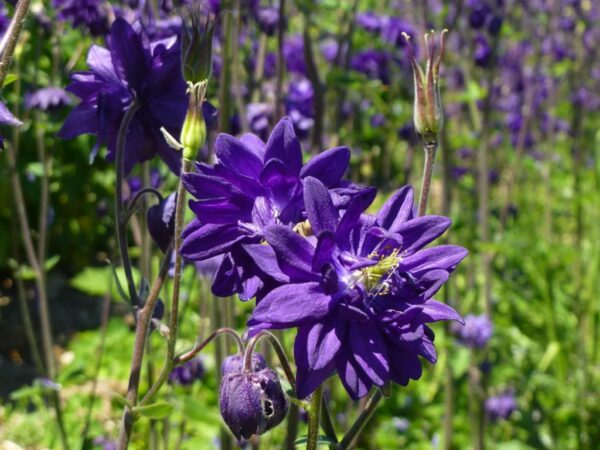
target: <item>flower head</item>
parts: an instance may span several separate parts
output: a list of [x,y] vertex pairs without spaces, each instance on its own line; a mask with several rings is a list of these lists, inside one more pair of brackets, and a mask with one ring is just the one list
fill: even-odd
[[71,99],[64,89],[50,86],[50,87],[41,88],[36,91],[27,94],[25,98],[25,107],[28,109],[37,109],[45,111],[57,108],[71,104]]
[[[10,111],[4,104],[4,103],[0,101],[0,125],[21,126],[22,122],[13,115]],[[4,150],[4,138],[0,134],[0,149]]]
[[513,392],[509,391],[496,396],[489,397],[485,403],[485,410],[492,420],[505,420],[509,419],[513,412],[517,410],[518,406]]
[[433,331],[425,324],[441,320],[462,320],[453,309],[431,299],[467,252],[460,247],[446,245],[422,249],[446,230],[450,223],[448,218],[436,216],[414,217],[412,188],[403,188],[387,201],[376,216],[367,215],[363,213],[375,197],[375,189],[366,189],[355,195],[341,216],[324,184],[313,177],[305,179],[304,196],[308,232],[276,224],[267,227],[263,232],[264,239],[273,249],[278,263],[274,268],[269,255],[257,253],[252,255],[259,266],[270,265],[273,278],[287,277],[290,281],[270,291],[256,307],[248,323],[252,333],[264,328],[279,329],[298,327],[294,350],[297,369],[297,391],[300,398],[306,397],[336,370],[349,395],[355,399],[365,396],[372,385],[382,386],[389,380],[404,385],[421,375],[420,355],[432,363],[436,361]]
[[87,61],[90,71],[72,73],[72,82],[66,89],[80,98],[82,102],[68,115],[58,135],[67,139],[86,133],[97,134],[97,142],[91,156],[95,156],[100,145],[108,145],[107,159],[111,161],[115,158],[118,130],[126,110],[136,101],[140,106],[130,125],[126,140],[125,161],[125,174],[129,173],[137,163],[151,159],[158,154],[168,165],[173,172],[179,174],[181,155],[167,145],[160,130],[162,126],[171,134],[178,135],[187,108],[186,86],[181,75],[179,44],[175,38],[150,43],[139,24],[132,26],[120,17],[112,23],[109,49],[94,45],[89,51]]
[[[183,235],[182,255],[190,260],[199,261],[221,254],[225,255],[213,282],[213,293],[222,297],[238,292],[243,300],[252,298],[271,281],[269,267],[256,265],[250,256],[249,247],[253,253],[272,254],[272,248],[263,244],[263,230],[271,224],[294,225],[304,220],[302,195],[304,179],[309,176],[317,177],[326,185],[334,190],[339,201],[343,201],[344,190],[341,179],[347,167],[350,154],[348,147],[339,147],[325,151],[303,166],[301,148],[290,118],[284,118],[275,127],[266,144],[254,135],[247,134],[238,139],[226,134],[218,135],[215,144],[217,163],[213,166],[197,164],[197,173],[184,174],[183,181],[187,190],[196,198],[190,202],[190,207],[197,217],[185,229]],[[280,282],[287,281],[285,276]]]
[[484,348],[493,335],[493,324],[486,314],[478,316],[467,314],[464,319],[465,324],[461,327],[457,327],[458,336],[465,345],[472,348]]
[[195,381],[203,378],[205,371],[203,362],[201,358],[197,357],[181,365],[174,368],[169,375],[168,380],[169,384],[178,384],[184,386],[190,385]]
[[87,29],[93,36],[103,36],[109,33],[109,28],[108,5],[101,0],[54,0],[53,3],[58,12],[58,19],[64,21],[70,21],[74,27]]

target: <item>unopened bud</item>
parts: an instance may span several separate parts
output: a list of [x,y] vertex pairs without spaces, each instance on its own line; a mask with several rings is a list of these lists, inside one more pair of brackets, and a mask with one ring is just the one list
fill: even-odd
[[[433,31],[425,35],[425,46],[427,54],[427,63],[425,72],[416,61],[413,54],[411,57],[412,68],[413,66],[415,96],[414,103],[414,122],[416,131],[427,139],[431,138],[435,139],[440,130],[442,129],[444,117],[439,88],[439,69],[444,52],[445,46],[445,36],[448,30],[443,30],[440,35],[440,45],[439,52],[436,52],[435,35]],[[409,36],[405,34],[405,39],[409,40]]]
[[199,10],[190,12],[191,20],[191,26],[185,28],[182,39],[182,73],[186,81],[194,84],[208,80],[212,72],[212,57],[213,37],[217,21],[208,19],[205,24],[201,23],[200,14]]
[[204,97],[206,86],[206,82],[194,84],[189,83],[189,101],[188,110],[182,128],[180,139],[180,143],[183,148],[183,158],[189,160],[194,160],[199,150],[205,144],[207,131],[202,111],[202,104]]

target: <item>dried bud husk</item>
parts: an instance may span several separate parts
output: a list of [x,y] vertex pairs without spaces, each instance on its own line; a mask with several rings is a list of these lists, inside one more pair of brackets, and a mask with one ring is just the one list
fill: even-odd
[[239,441],[241,438],[248,439],[253,435],[260,435],[281,423],[287,414],[289,407],[288,402],[280,383],[278,375],[272,369],[267,368],[254,372],[235,372],[226,374],[221,381],[220,394],[220,408],[223,419],[231,431]]
[[[415,96],[414,103],[414,122],[416,131],[427,139],[435,139],[442,128],[444,119],[439,87],[439,69],[444,52],[445,46],[445,36],[448,30],[443,30],[440,35],[440,48],[436,56],[435,35],[434,31],[425,35],[425,46],[427,53],[427,63],[425,73],[412,54],[411,61],[413,67]],[[408,35],[404,36],[408,41]]]

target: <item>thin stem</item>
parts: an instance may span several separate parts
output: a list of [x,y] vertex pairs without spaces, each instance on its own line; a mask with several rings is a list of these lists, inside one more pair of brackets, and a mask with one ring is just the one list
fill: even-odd
[[321,407],[323,396],[323,387],[321,384],[313,394],[308,411],[308,433],[306,450],[316,450],[318,446],[319,427]]
[[284,43],[285,21],[285,0],[279,0],[279,18],[277,38],[277,76],[275,102],[276,122],[284,116],[283,93],[283,84],[284,80],[285,64],[283,51]]
[[337,443],[339,442],[335,430],[334,424],[330,415],[325,396],[323,396],[321,410],[321,426],[326,436],[330,438],[333,442]]
[[[150,321],[161,290],[169,270],[171,257],[170,248],[166,253],[161,266],[158,276],[154,281],[147,299],[139,314],[137,322],[135,339],[131,365],[127,396],[128,402],[134,407],[137,401],[142,363],[148,335]],[[129,408],[125,407],[121,424],[118,445],[118,450],[123,450],[127,448],[133,427],[133,417]]]
[[157,380],[143,399],[144,404],[151,400],[166,381],[174,366],[175,356],[175,348],[178,331],[178,320],[180,289],[183,267],[183,262],[180,251],[182,241],[181,234],[183,229],[184,215],[184,210],[186,198],[186,191],[183,182],[183,175],[191,170],[193,165],[192,161],[184,158],[182,161],[182,175],[179,181],[175,217],[175,231],[174,240],[175,262],[173,281],[172,295],[169,322],[169,333],[167,343],[167,352],[163,366]]
[[15,13],[10,23],[8,28],[0,42],[0,88],[2,87],[8,72],[16,46],[18,42],[21,31],[30,6],[30,0],[19,0],[16,6]]
[[299,412],[299,407],[295,403],[291,403],[288,414],[286,426],[286,434],[284,448],[286,450],[295,450],[296,446],[295,443],[298,432]]
[[348,449],[355,439],[360,433],[375,411],[376,407],[383,397],[382,391],[377,388],[369,398],[362,412],[345,435],[339,444],[336,450],[343,450]]
[[291,368],[289,361],[286,355],[285,350],[275,335],[268,331],[263,330],[251,339],[246,349],[244,357],[244,371],[250,371],[252,366],[252,355],[257,344],[262,338],[266,338],[271,343],[277,355],[283,370],[294,392],[296,388],[296,381],[294,373]]
[[182,364],[191,360],[209,344],[214,339],[218,336],[225,334],[231,336],[236,343],[240,354],[244,352],[244,346],[240,336],[234,329],[225,327],[217,330],[212,333],[203,341],[198,341],[192,349],[176,357],[174,361],[175,366]]
[[146,187],[137,192],[133,198],[130,202],[126,214],[126,223],[134,213],[137,204],[144,195],[149,194],[154,195],[159,203],[163,201],[164,199],[162,195],[159,191],[155,189],[150,187]]
[[116,160],[116,178],[115,201],[115,215],[117,238],[123,267],[127,282],[131,305],[139,305],[138,297],[133,277],[128,247],[126,225],[127,224],[123,198],[124,166],[125,162],[126,138],[131,121],[141,105],[137,100],[134,100],[126,111],[124,116],[121,121],[117,139]]
[[435,139],[429,139],[424,142],[425,157],[423,177],[421,187],[421,191],[419,203],[418,216],[422,216],[426,214],[427,204],[430,191],[432,177],[437,149],[437,138]]

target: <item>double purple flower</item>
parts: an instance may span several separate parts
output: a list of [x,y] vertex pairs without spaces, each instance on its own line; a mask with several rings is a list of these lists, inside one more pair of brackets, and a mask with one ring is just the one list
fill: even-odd
[[197,173],[185,174],[183,179],[186,189],[197,199],[190,201],[190,207],[197,216],[185,229],[183,235],[182,255],[189,260],[199,261],[221,254],[225,255],[214,279],[212,288],[214,295],[227,296],[239,293],[242,299],[251,299],[272,284],[286,279],[273,280],[265,269],[255,264],[249,254],[261,252],[274,258],[271,247],[262,244],[264,229],[270,225],[279,224],[292,226],[304,220],[303,194],[303,181],[307,176],[316,177],[329,187],[335,189],[337,201],[342,202],[347,191],[353,190],[341,187],[341,180],[349,162],[350,152],[347,147],[334,148],[322,153],[303,166],[301,147],[290,119],[285,117],[275,127],[266,144],[253,134],[245,134],[239,139],[227,134],[220,134],[214,143],[217,162],[214,166],[197,164]]
[[382,387],[388,380],[403,385],[421,376],[420,355],[432,363],[436,361],[433,331],[425,324],[441,320],[462,320],[452,308],[431,299],[457,265],[468,254],[464,248],[448,245],[422,249],[450,226],[450,219],[437,216],[414,217],[412,188],[404,187],[388,200],[377,215],[362,214],[375,197],[375,189],[366,189],[356,194],[341,216],[325,184],[315,178],[307,178],[305,182],[304,201],[308,223],[304,236],[288,226],[274,224],[263,229],[264,239],[275,252],[277,263],[265,252],[251,252],[254,260],[275,279],[287,281],[263,297],[255,309],[248,324],[252,330],[298,328],[294,351],[297,368],[297,393],[300,398],[306,397],[336,371],[353,400],[365,396],[373,385]]

